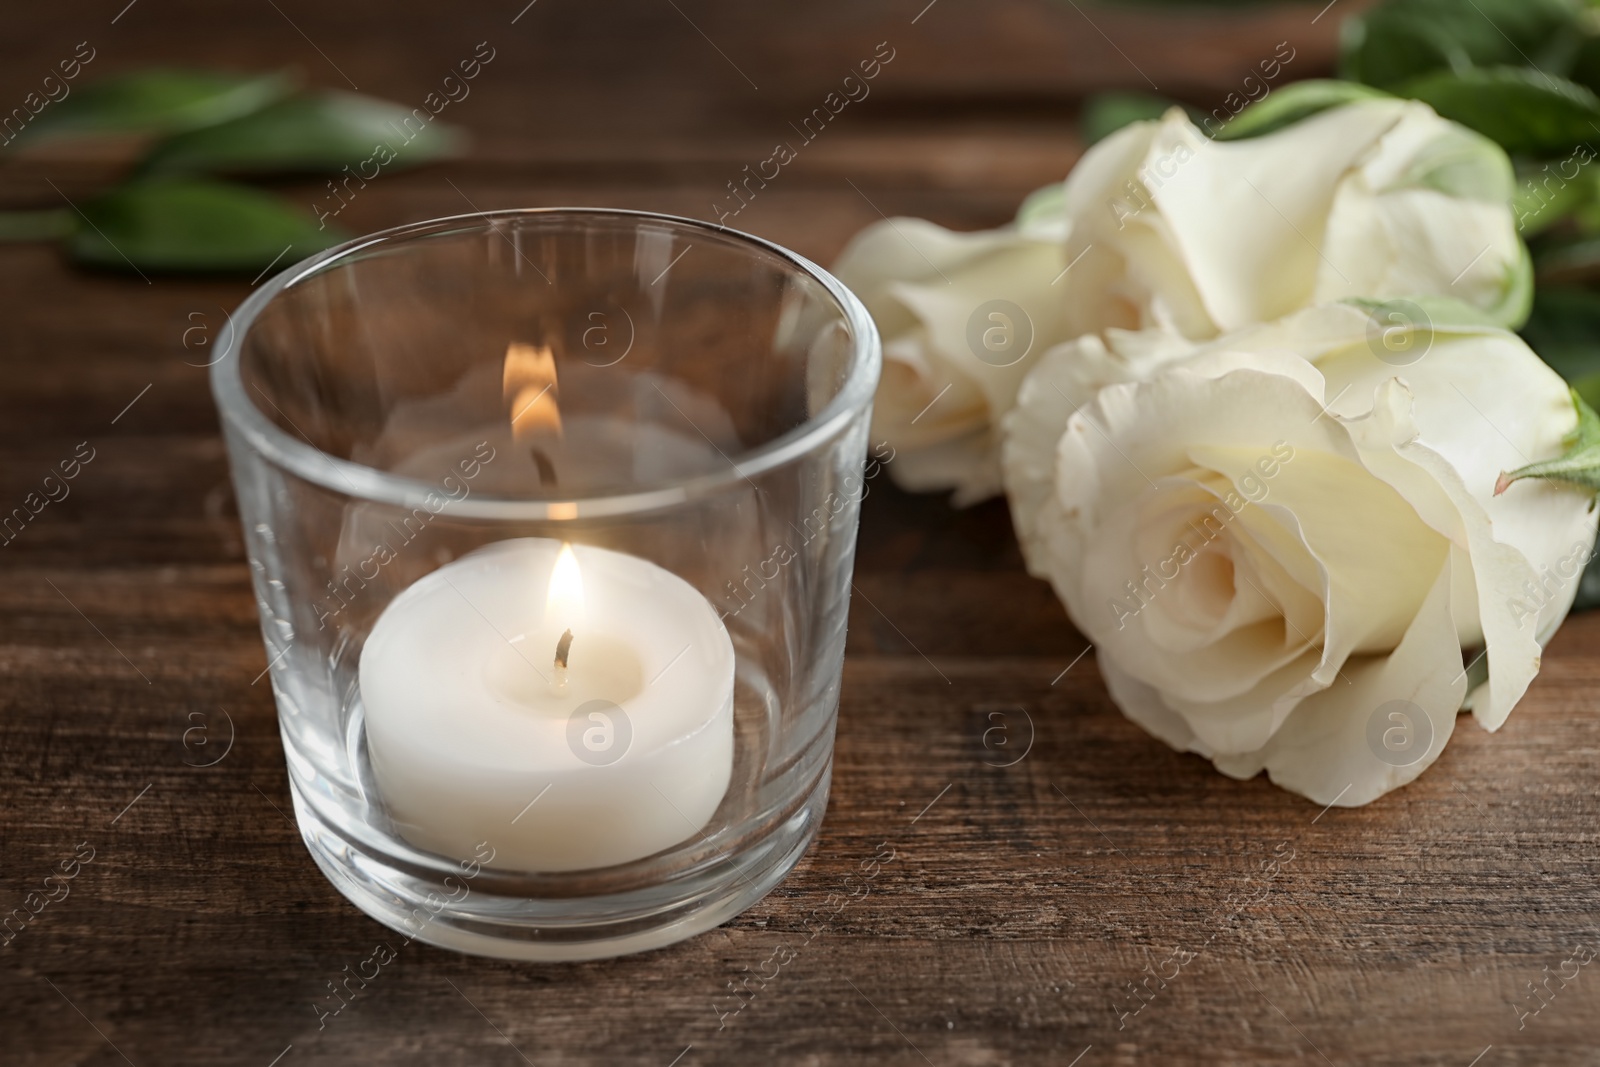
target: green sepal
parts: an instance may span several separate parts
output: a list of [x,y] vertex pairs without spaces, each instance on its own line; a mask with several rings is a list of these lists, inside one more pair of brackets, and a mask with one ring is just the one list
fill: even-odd
[[1354,82],[1325,79],[1316,79],[1292,83],[1272,91],[1261,99],[1247,106],[1218,130],[1214,139],[1221,141],[1246,139],[1271,133],[1324,111],[1353,102],[1374,99],[1392,99],[1391,94]]
[[[1504,328],[1502,317],[1493,309],[1484,309],[1452,297],[1437,295],[1418,295],[1403,299],[1423,313],[1423,320],[1414,325],[1415,329],[1444,334],[1469,334]],[[1347,297],[1336,302],[1357,307],[1370,316],[1382,313],[1384,309],[1394,304],[1396,300],[1368,297]]]
[[1035,190],[1025,198],[1016,215],[1015,224],[1019,230],[1026,232],[1037,229],[1062,226],[1065,219],[1065,183],[1058,181]]
[[1568,387],[1578,418],[1578,427],[1564,441],[1567,451],[1559,458],[1533,463],[1500,475],[1495,486],[1495,495],[1499,495],[1515,482],[1529,477],[1556,481],[1600,493],[1600,416],[1585,402],[1576,389]]

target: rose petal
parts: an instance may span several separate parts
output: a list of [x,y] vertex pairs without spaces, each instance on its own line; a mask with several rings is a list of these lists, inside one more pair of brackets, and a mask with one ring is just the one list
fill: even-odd
[[1449,542],[1423,523],[1403,496],[1376,476],[1359,460],[1307,449],[1299,450],[1271,481],[1262,479],[1248,450],[1196,446],[1189,450],[1194,459],[1238,482],[1253,475],[1268,491],[1259,507],[1297,529],[1312,555],[1322,566],[1325,584],[1321,594],[1327,611],[1322,640],[1324,655],[1316,676],[1326,684],[1351,653],[1385,651],[1396,646],[1427,594],[1433,572],[1444,562]]
[[1055,492],[1064,521],[1089,532],[1082,558],[1050,558],[1046,566],[1077,624],[1097,643],[1111,648],[1117,663],[1159,689],[1213,702],[1248,691],[1296,652],[1280,639],[1268,644],[1255,632],[1229,635],[1229,654],[1178,655],[1148,645],[1149,635],[1142,627],[1125,625],[1130,582],[1156,596],[1165,583],[1144,568],[1159,561],[1129,559],[1133,531],[1159,487],[1151,478],[1192,469],[1193,449],[1206,447],[1272,449],[1274,440],[1289,448],[1342,453],[1349,461],[1359,461],[1344,429],[1321,415],[1321,404],[1294,378],[1252,370],[1235,370],[1213,380],[1177,368],[1147,383],[1108,387],[1071,419],[1059,444]]
[[1180,337],[1161,331],[1111,331],[1104,338],[1090,334],[1044,352],[1021,386],[1015,408],[1006,416],[1002,462],[1014,525],[1030,573],[1043,577],[1042,562],[1049,554],[1042,542],[1039,513],[1053,502],[1057,447],[1069,419],[1079,406],[1105,386],[1144,378],[1164,363],[1189,352],[1193,347]]
[[[1306,645],[1285,646],[1280,615],[1259,624],[1235,629],[1208,646],[1185,652],[1176,642],[1162,642],[1164,619],[1172,596],[1171,583],[1131,550],[1142,518],[1143,504],[1180,491],[1169,484],[1143,496],[1134,506],[1113,511],[1095,529],[1082,563],[1082,595],[1077,603],[1068,605],[1081,628],[1118,663],[1129,665],[1130,673],[1166,692],[1182,691],[1198,700],[1221,701],[1250,690],[1262,678],[1294,660]],[[1176,581],[1188,578],[1187,569],[1177,569]]]
[[996,449],[987,428],[966,436],[916,449],[897,453],[889,467],[897,485],[912,492],[940,490],[956,486],[950,502],[954,507],[965,507],[999,494],[1003,490]]
[[1150,149],[1150,165],[1185,146],[1194,154],[1152,193],[1216,328],[1223,331],[1281,317],[1310,303],[1325,265],[1321,252],[1325,227],[1338,185],[1352,166],[1398,121],[1406,105],[1397,99],[1336,108],[1303,121],[1269,137],[1224,143],[1210,142],[1188,123],[1165,123]]
[[[981,391],[967,377],[949,372],[927,342],[925,331],[919,327],[884,344],[883,375],[873,409],[873,436],[891,440],[897,450],[909,453],[976,433],[988,433],[990,423],[988,404]],[[931,417],[924,417],[936,404],[939,410]]]
[[[1352,660],[1344,669],[1350,684],[1339,684],[1304,700],[1262,750],[1239,756],[1217,756],[1217,769],[1239,778],[1249,778],[1264,768],[1273,782],[1322,805],[1361,806],[1411,781],[1436,760],[1453,732],[1456,716],[1467,686],[1460,666],[1450,599],[1451,578],[1448,564],[1440,569],[1421,609],[1394,653]],[[1433,736],[1426,752],[1409,766],[1395,767],[1377,756],[1368,741],[1369,722],[1395,700],[1408,702],[1405,713],[1426,715]]]
[[[1063,268],[1061,230],[1036,219],[1026,230],[1015,228],[960,234],[916,219],[894,219],[866,229],[853,240],[835,264],[834,273],[860,296],[884,337],[884,367],[873,418],[873,433],[895,447],[900,460],[889,468],[896,482],[911,489],[956,488],[960,502],[971,502],[999,491],[998,440],[989,430],[1013,404],[1020,381],[1040,352],[1065,338],[1060,295],[1050,287]],[[1008,331],[1017,351],[980,351],[976,346],[996,328]]]
[[[1241,331],[1200,351],[1195,362],[1224,350],[1301,351],[1326,375],[1330,411],[1346,420],[1361,440],[1368,466],[1397,488],[1427,523],[1469,554],[1471,564],[1456,568],[1458,635],[1463,648],[1488,643],[1491,682],[1472,710],[1485,728],[1497,729],[1538,671],[1540,642],[1549,638],[1569,607],[1597,522],[1580,492],[1554,483],[1526,484],[1523,496],[1492,494],[1497,472],[1558,454],[1575,418],[1564,382],[1512,333],[1440,318],[1415,349],[1390,350],[1380,329],[1392,320],[1345,304],[1304,311],[1277,323]],[[1421,309],[1410,309],[1393,321],[1402,326]]]
[[1319,304],[1353,296],[1380,299],[1409,297],[1419,294],[1446,294],[1479,307],[1493,307],[1507,290],[1521,250],[1513,219],[1503,204],[1479,203],[1452,197],[1431,189],[1402,190],[1375,197],[1368,191],[1352,185],[1343,189],[1331,215],[1324,251],[1331,267],[1320,276],[1314,298]]
[[1113,700],[1123,714],[1158,739],[1179,751],[1192,751],[1209,758],[1210,750],[1199,741],[1182,716],[1166,706],[1155,689],[1116,667],[1112,661],[1100,660],[1098,665]]
[[[1064,340],[1059,291],[1050,284],[1064,266],[1059,242],[1017,239],[1003,249],[946,270],[944,276],[913,282],[895,282],[888,287],[888,295],[910,310],[924,327],[929,345],[946,371],[965,378],[983,392],[996,418],[1012,408],[1022,379],[1045,348]],[[971,337],[973,321],[986,304],[1000,304],[978,318],[982,330],[995,330],[1017,345],[1026,336],[1032,340],[1027,350],[980,357]]]
[[[1539,641],[1547,639],[1570,605],[1581,569],[1570,562],[1585,557],[1594,540],[1596,517],[1581,492],[1555,483],[1526,484],[1523,494],[1493,495],[1495,474],[1527,462],[1559,455],[1576,419],[1564,382],[1515,336],[1498,330],[1453,327],[1434,332],[1431,348],[1415,362],[1397,367],[1380,359],[1365,342],[1332,348],[1318,359],[1341,415],[1378,411],[1415,395],[1427,400],[1407,405],[1410,430],[1395,429],[1395,454],[1416,470],[1386,467],[1384,476],[1411,499],[1425,520],[1469,552],[1476,605],[1460,605],[1459,640],[1464,647],[1486,642],[1490,675],[1486,699],[1474,700],[1474,715],[1485,728],[1497,730],[1536,674],[1540,660]],[[1441,494],[1448,499],[1453,515],[1432,502]]]

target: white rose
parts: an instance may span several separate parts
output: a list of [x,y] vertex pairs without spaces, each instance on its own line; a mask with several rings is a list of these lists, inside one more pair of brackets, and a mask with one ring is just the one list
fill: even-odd
[[1001,492],[996,420],[1013,405],[1018,387],[1034,357],[1053,344],[1070,338],[1062,317],[1062,287],[1054,285],[1064,266],[1058,195],[1052,204],[1029,203],[1015,225],[997,230],[961,234],[919,219],[899,218],[876,223],[854,237],[831,271],[858,295],[873,316],[883,339],[883,370],[874,406],[873,435],[892,445],[897,459],[888,468],[898,485],[916,491],[955,489],[956,504],[970,503]]
[[[874,415],[875,432],[895,446],[895,481],[912,490],[955,488],[958,504],[982,499],[998,489],[997,423],[1013,405],[1021,377],[1049,346],[1090,333],[1157,328],[1194,341],[1340,298],[1446,295],[1478,308],[1491,320],[1514,326],[1526,315],[1532,276],[1509,206],[1514,177],[1503,150],[1411,100],[1372,100],[1333,109],[1275,133],[1239,142],[1212,142],[1177,109],[1161,121],[1130,125],[1088,151],[1064,184],[1035,193],[1011,228],[963,235],[914,219],[886,220],[858,234],[833,269],[863,299],[885,338],[885,364]],[[987,353],[970,335],[975,319],[994,336],[1031,334],[1026,352]],[[983,304],[1006,299],[1023,312],[1008,327],[984,317]]]
[[1094,147],[1075,167],[1065,186],[1069,273],[1063,287],[1073,334],[1118,328],[1162,328],[1196,341],[1346,297],[1449,297],[1479,309],[1491,320],[1514,328],[1526,317],[1532,290],[1531,269],[1510,208],[1515,178],[1505,153],[1491,142],[1414,101],[1375,99],[1340,106],[1259,138],[1214,143],[1177,108],[1160,121],[1131,124]]
[[[1086,365],[1128,363],[1094,338],[1047,354],[1030,377],[1006,426],[1005,477],[1029,569],[1051,581],[1075,623],[1092,641],[1112,696],[1129,717],[1175,748],[1199,753],[1236,778],[1266,770],[1273,781],[1322,804],[1361,805],[1411,780],[1440,754],[1468,693],[1462,651],[1485,647],[1488,676],[1466,699],[1481,725],[1497,730],[1539,669],[1540,649],[1568,609],[1596,530],[1589,494],[1552,483],[1524,481],[1495,497],[1498,473],[1560,454],[1576,419],[1565,384],[1514,335],[1492,327],[1372,330],[1384,318],[1337,304],[1236,333],[1166,362],[1142,380],[1102,388],[1075,409]],[[1428,740],[1403,759],[1383,757],[1395,738]],[[1112,345],[1149,346],[1139,335],[1118,334]]]

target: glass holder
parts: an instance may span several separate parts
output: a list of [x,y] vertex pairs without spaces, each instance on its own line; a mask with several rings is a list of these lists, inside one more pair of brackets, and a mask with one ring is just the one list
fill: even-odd
[[353,240],[282,272],[244,302],[212,377],[244,527],[298,824],[316,864],[359,909],[410,938],[469,953],[537,961],[604,957],[661,947],[731,919],[784,879],[815,836],[828,794],[869,416],[881,358],[875,327],[855,296],[820,268],[772,243],[693,220],[623,210],[553,209],[482,213],[410,225]]

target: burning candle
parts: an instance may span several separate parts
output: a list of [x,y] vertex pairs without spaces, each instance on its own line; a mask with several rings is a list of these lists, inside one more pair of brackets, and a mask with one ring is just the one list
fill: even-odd
[[729,635],[705,597],[678,576],[635,556],[540,538],[500,541],[433,571],[400,594],[379,617],[361,654],[359,676],[368,750],[380,797],[401,835],[412,845],[456,859],[470,858],[484,841],[495,849],[494,866],[544,872],[598,868],[644,858],[700,833],[723,799],[732,774],[734,654]]

